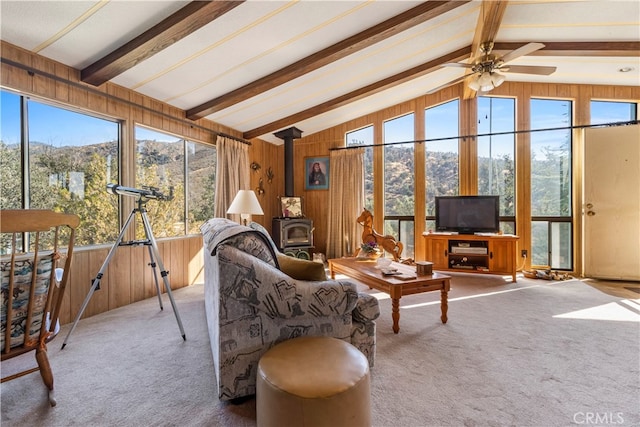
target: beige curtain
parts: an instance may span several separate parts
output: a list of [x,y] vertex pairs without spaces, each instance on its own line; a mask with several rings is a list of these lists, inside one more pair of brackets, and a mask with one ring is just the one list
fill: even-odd
[[330,152],[330,179],[327,248],[327,258],[336,258],[352,254],[360,246],[362,230],[355,220],[362,212],[364,204],[364,149],[336,150]]
[[[248,145],[244,143],[222,136],[218,135],[216,143],[217,161],[216,186],[215,199],[215,217],[227,218],[226,212],[238,191],[242,189],[249,189],[250,183],[250,172],[248,150]],[[235,221],[240,221],[240,215],[234,214],[229,217]]]

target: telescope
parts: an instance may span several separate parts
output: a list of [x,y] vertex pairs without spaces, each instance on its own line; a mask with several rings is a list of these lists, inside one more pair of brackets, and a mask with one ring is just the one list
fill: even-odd
[[139,200],[149,200],[153,199],[162,200],[173,200],[173,187],[171,187],[169,196],[167,196],[161,192],[158,188],[154,187],[144,186],[140,189],[122,186],[117,184],[106,184],[107,191],[115,195],[120,195],[133,197]]

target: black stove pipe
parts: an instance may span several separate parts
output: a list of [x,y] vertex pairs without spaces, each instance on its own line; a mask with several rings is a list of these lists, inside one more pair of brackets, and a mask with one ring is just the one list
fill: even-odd
[[293,145],[294,139],[301,138],[303,132],[295,127],[291,127],[274,133],[275,136],[284,140],[284,158],[285,180],[285,197],[294,197],[294,186]]

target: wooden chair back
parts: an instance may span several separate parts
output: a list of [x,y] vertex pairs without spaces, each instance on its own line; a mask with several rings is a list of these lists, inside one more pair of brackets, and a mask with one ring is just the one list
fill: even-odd
[[[49,389],[49,398],[51,405],[55,407],[55,400],[53,396],[53,377],[49,364],[46,351],[46,343],[56,336],[59,314],[70,272],[76,230],[80,221],[76,215],[58,213],[47,210],[0,210],[0,269],[1,313],[0,348],[2,361],[35,350],[38,367],[13,374],[1,379],[4,382],[39,370],[45,384]],[[62,279],[58,282],[56,278],[56,268],[63,268]],[[68,238],[65,252],[63,247],[64,241]]]

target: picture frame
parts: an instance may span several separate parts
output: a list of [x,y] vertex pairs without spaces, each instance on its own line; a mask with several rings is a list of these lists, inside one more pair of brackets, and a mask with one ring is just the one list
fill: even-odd
[[329,157],[305,157],[305,190],[328,190],[329,186],[330,168]]
[[280,198],[279,196],[282,215],[283,218],[303,218],[303,206],[301,197],[293,197],[281,196]]

